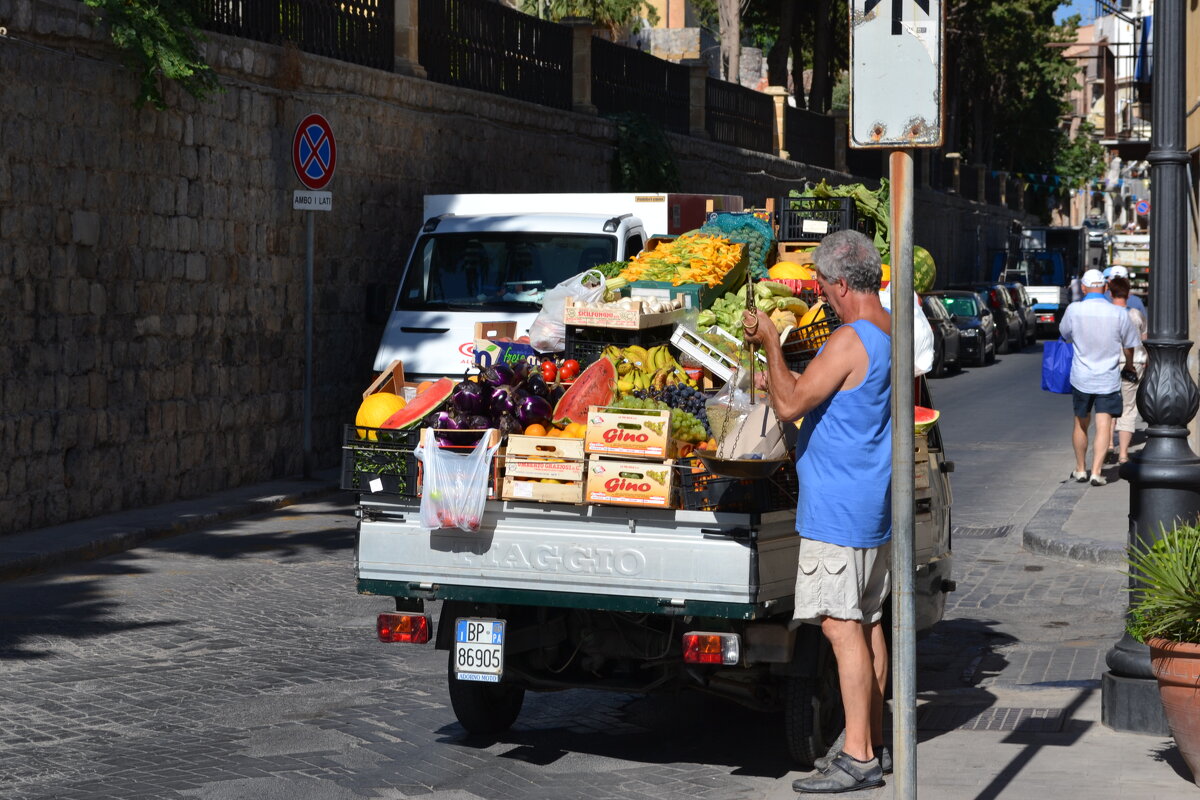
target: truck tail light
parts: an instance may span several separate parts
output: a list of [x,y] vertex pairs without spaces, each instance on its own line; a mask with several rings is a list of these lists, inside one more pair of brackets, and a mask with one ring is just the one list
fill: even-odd
[[430,618],[426,615],[420,615],[396,613],[382,613],[377,616],[377,632],[380,642],[400,642],[421,644],[426,643],[430,640]]
[[683,635],[683,658],[685,663],[735,665],[740,662],[740,638],[738,634],[727,633],[688,632]]
[[1054,316],[1051,312],[1051,314],[1039,314],[1037,317],[1037,321],[1041,323],[1050,323],[1054,321]]

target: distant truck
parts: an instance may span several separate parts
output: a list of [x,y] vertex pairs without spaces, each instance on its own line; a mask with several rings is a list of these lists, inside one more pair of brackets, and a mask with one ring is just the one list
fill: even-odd
[[994,252],[990,275],[991,280],[1002,283],[1017,282],[1024,284],[1028,293],[1033,300],[1039,338],[1055,338],[1058,334],[1058,325],[1071,299],[1070,287],[1072,279],[1080,276],[1088,268],[1103,268],[1103,247],[1092,247],[1089,243],[1088,231],[1085,227],[1046,226],[1023,228],[1019,244],[1013,251]]

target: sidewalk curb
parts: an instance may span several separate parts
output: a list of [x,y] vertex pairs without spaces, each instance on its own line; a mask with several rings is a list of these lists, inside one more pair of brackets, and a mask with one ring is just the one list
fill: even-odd
[[1030,552],[1088,563],[1121,566],[1127,564],[1125,547],[1086,538],[1070,536],[1063,530],[1075,507],[1086,491],[1088,485],[1075,482],[1068,481],[1063,483],[1039,509],[1023,529],[1022,538],[1023,547]]
[[277,509],[340,491],[338,482],[325,473],[319,473],[311,481],[283,480],[229,491],[212,496],[128,511],[0,537],[0,580],[9,580],[46,571],[65,564],[94,559],[132,549],[146,542],[191,531],[204,526]]

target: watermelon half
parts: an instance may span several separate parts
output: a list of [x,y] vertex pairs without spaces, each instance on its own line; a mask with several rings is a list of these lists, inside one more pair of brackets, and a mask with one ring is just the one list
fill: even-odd
[[444,377],[435,382],[423,392],[418,395],[402,409],[393,414],[379,426],[386,429],[407,429],[416,425],[432,412],[438,409],[449,397],[455,385],[453,380]]
[[936,410],[920,406],[916,406],[914,416],[914,433],[918,435],[926,433],[937,421],[940,416],[940,412]]
[[564,425],[572,422],[586,424],[589,406],[606,406],[612,404],[616,390],[617,372],[609,358],[601,357],[578,376],[566,391],[555,406],[552,417],[557,424]]

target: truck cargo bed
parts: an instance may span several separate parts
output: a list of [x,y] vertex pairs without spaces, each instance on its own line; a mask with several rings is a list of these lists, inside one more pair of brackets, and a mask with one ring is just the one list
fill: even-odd
[[395,596],[573,606],[673,614],[710,614],[747,619],[791,609],[799,538],[794,532],[794,510],[755,514],[489,501],[480,531],[468,533],[455,528],[430,531],[420,527],[418,506],[395,499],[363,496],[357,562],[360,592]]

